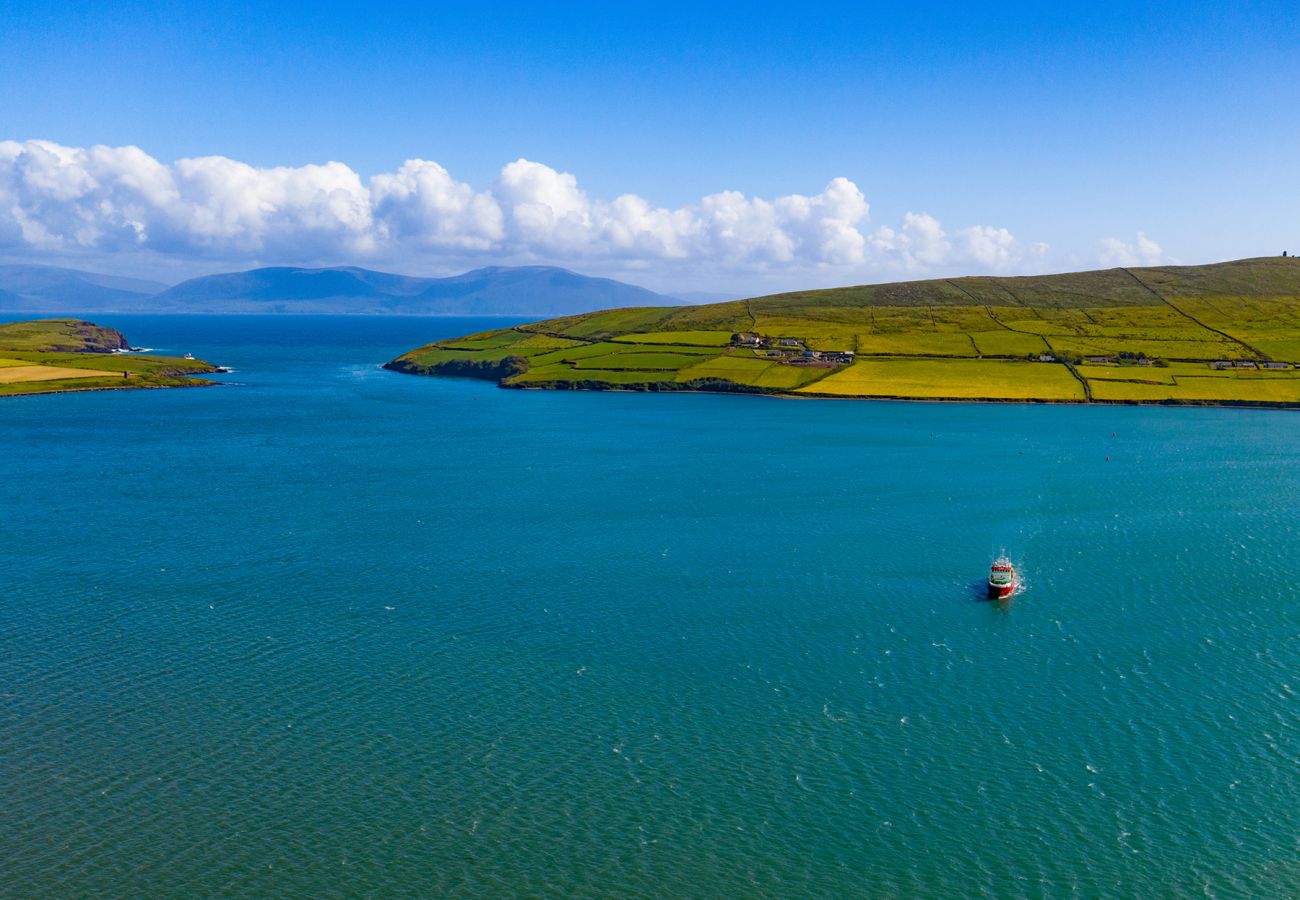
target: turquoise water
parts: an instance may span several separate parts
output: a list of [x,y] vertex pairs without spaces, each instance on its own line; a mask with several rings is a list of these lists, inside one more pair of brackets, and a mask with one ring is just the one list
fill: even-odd
[[[1300,894],[1300,417],[1277,411],[786,401],[745,397],[500,391],[485,383],[384,373],[376,364],[418,343],[495,324],[478,320],[119,317],[132,341],[233,366],[228,388],[29,397],[0,402],[0,867],[3,895],[558,896],[1280,896]],[[990,557],[1004,546],[1025,572],[1027,588],[1006,607],[979,600]]]

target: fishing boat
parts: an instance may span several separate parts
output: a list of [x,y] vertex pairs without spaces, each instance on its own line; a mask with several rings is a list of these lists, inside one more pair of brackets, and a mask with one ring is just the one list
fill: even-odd
[[988,582],[988,598],[993,599],[1000,599],[1010,597],[1017,588],[1017,574],[1013,565],[1007,556],[1003,554],[997,558],[991,567]]

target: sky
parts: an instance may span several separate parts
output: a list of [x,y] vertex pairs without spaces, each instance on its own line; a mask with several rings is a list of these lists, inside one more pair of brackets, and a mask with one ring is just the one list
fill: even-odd
[[735,294],[961,274],[1018,274],[1120,265],[1195,263],[1300,250],[1300,5],[1279,3],[897,4],[411,4],[78,2],[7,0],[0,18],[0,260],[64,265],[165,280],[259,265],[358,265],[416,274],[448,274],[483,265],[554,264],[668,291]]

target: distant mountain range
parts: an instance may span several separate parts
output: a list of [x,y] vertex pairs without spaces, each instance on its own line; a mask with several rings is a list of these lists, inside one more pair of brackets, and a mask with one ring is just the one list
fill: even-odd
[[539,266],[482,268],[448,278],[412,277],[352,267],[318,268],[273,267],[199,277],[170,287],[156,282],[107,276],[68,268],[27,265],[0,265],[0,308],[7,311],[81,315],[102,312],[477,315],[563,316],[614,307],[679,305],[684,301],[611,279],[588,277],[562,268]]
[[91,304],[85,311],[119,308],[114,304],[129,304],[155,295],[168,286],[157,282],[103,275],[74,269],[36,265],[0,265],[0,307],[24,311],[48,309],[52,312],[80,310],[82,304]]

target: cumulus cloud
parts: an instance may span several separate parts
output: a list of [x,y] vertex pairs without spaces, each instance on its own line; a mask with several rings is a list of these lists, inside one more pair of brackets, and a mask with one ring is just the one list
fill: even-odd
[[937,219],[925,213],[907,213],[899,229],[882,226],[870,235],[870,242],[880,258],[893,261],[906,271],[919,272],[954,266],[996,272],[1039,267],[1045,262],[1048,246],[1040,242],[1025,244],[1013,236],[1007,229],[988,226],[972,226],[958,230],[951,239]]
[[1036,241],[1025,246],[1006,229],[986,226],[971,226],[958,232],[959,258],[982,268],[1000,272],[1027,265],[1038,266],[1045,262],[1048,250],[1047,244]]
[[[664,208],[631,193],[608,200],[589,197],[573,175],[524,158],[506,164],[490,186],[480,189],[458,180],[437,162],[417,159],[366,180],[343,163],[263,168],[218,156],[182,159],[166,165],[136,147],[68,147],[45,141],[0,141],[0,252],[46,254],[150,252],[167,258],[291,262],[398,262],[537,261],[604,266],[706,266],[733,271],[853,270],[868,267],[914,271],[966,265],[996,271],[1034,264],[1045,252],[1043,245],[1024,245],[1005,229],[975,225],[948,235],[934,216],[909,211],[898,227],[867,228],[871,208],[858,186],[843,176],[832,179],[820,193],[763,199],[725,190],[675,208]],[[1134,249],[1120,242],[1106,252],[1146,254],[1149,241],[1141,234]]]
[[457,181],[438,163],[418,159],[406,161],[397,173],[378,175],[371,179],[369,201],[375,227],[375,241],[411,242],[425,248],[454,248],[474,250],[490,250],[504,236],[503,211],[490,193],[474,191],[469,185]]
[[221,251],[237,253],[290,252],[296,244],[331,244],[345,252],[364,253],[373,246],[373,221],[369,193],[355,172],[339,163],[298,167],[257,168],[222,157],[187,158],[167,167],[135,147],[68,148],[48,142],[32,141],[22,144],[0,141],[0,242],[9,247],[28,247],[41,250],[88,249],[116,252],[147,247],[164,253]]
[[1103,239],[1099,242],[1100,253],[1099,260],[1103,267],[1147,266],[1158,265],[1166,260],[1164,252],[1158,243],[1139,230],[1135,242],[1129,243],[1117,238],[1111,237]]
[[952,247],[939,221],[929,214],[908,212],[905,216],[901,227],[896,230],[887,226],[880,227],[871,236],[872,245],[879,254],[893,258],[908,270],[931,267],[945,262],[949,257]]

